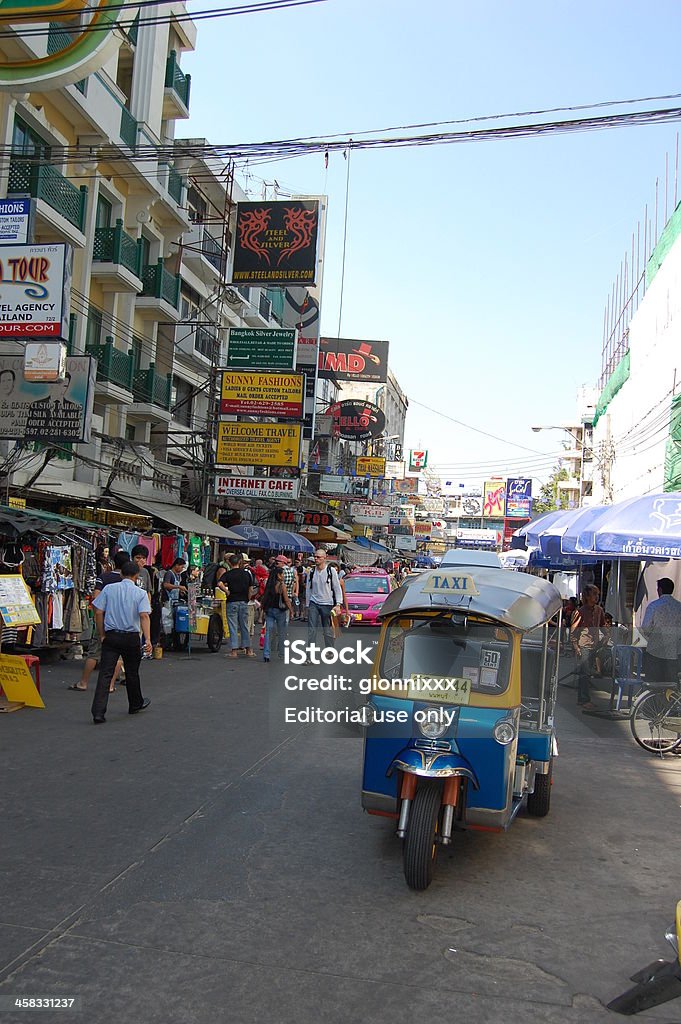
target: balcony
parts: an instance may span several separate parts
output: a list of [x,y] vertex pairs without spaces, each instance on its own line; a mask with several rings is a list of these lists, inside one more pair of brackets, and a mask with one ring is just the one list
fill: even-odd
[[[36,212],[43,222],[47,222],[53,230],[56,229],[81,246],[85,244],[84,233],[88,189],[84,185],[79,188],[74,185],[54,167],[47,163],[32,163],[28,161],[12,160],[9,167],[8,195],[29,195],[38,201]],[[79,234],[79,239],[74,236],[73,227]]]
[[138,123],[126,107],[121,108],[120,138],[129,149],[134,150],[137,144],[138,127]]
[[197,268],[196,272],[200,274],[207,270],[218,276],[223,275],[227,257],[227,253],[205,224],[195,223],[184,236],[183,243],[183,261],[191,269]]
[[176,321],[180,319],[180,275],[173,275],[166,270],[163,264],[163,259],[159,259],[157,263],[144,266],[141,272],[142,288],[136,304],[136,310],[143,317],[153,320]]
[[123,404],[129,404],[132,400],[132,395],[134,376],[134,360],[132,350],[125,352],[115,347],[113,337],[107,337],[103,344],[91,344],[86,347],[86,354],[95,357],[97,361],[96,390],[99,395],[105,397],[108,401]]
[[271,304],[261,288],[255,295],[253,288],[250,288],[250,303],[243,312],[243,318],[249,326],[262,328],[270,326]]
[[175,50],[171,50],[167,58],[166,67],[163,107],[163,119],[170,120],[180,118],[187,118],[189,114],[189,102],[191,82],[191,76],[182,72],[177,61],[177,54]]
[[155,368],[155,364],[151,363],[148,369],[140,369],[135,372],[133,379],[133,405],[128,408],[127,415],[128,421],[154,419],[169,422],[171,418],[170,410],[172,386],[172,374],[163,375],[158,373]]
[[[47,55],[52,55],[65,49],[71,45],[74,41],[74,37],[68,29],[58,22],[49,22],[47,42]],[[83,79],[75,83],[75,88],[85,96],[87,88],[87,79]]]
[[124,291],[139,293],[142,288],[142,240],[134,240],[124,229],[122,220],[118,219],[114,228],[96,228],[94,236],[92,274],[105,290]]

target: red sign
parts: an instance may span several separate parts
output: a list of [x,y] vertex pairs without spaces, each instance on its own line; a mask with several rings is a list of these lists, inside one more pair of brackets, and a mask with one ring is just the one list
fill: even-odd
[[334,519],[332,515],[328,513],[324,513],[308,511],[288,510],[279,510],[275,513],[275,517],[278,522],[293,525],[311,526],[320,527],[334,526]]
[[385,341],[366,341],[320,337],[318,376],[323,379],[331,379],[351,381],[365,381],[383,383],[387,382],[389,342]]

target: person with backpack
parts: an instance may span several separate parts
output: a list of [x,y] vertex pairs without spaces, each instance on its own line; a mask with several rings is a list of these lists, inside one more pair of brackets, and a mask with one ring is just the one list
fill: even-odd
[[332,624],[332,613],[339,614],[344,601],[337,570],[327,564],[327,552],[321,548],[316,551],[314,556],[315,566],[310,575],[306,593],[306,599],[308,611],[308,644],[315,644],[319,625],[321,624],[326,646],[334,647],[334,634]]
[[284,644],[287,637],[288,617],[292,610],[292,606],[284,578],[284,567],[276,564],[269,574],[262,598],[262,606],[265,616],[265,636],[263,652],[263,660],[269,663],[273,631],[277,628],[278,638],[278,652],[280,659],[284,658],[285,648]]

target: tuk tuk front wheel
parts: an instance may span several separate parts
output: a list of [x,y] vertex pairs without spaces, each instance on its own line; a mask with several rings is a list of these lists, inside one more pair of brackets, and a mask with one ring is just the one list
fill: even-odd
[[209,620],[206,639],[208,648],[212,653],[216,653],[221,647],[223,639],[223,626],[221,617],[217,614],[213,614]]
[[430,780],[422,780],[419,784],[410,810],[403,850],[403,868],[407,885],[414,890],[424,890],[431,884],[438,848],[437,837],[442,795],[441,787],[437,782]]
[[528,795],[527,802],[527,810],[529,815],[537,817],[544,817],[549,813],[551,797],[551,787],[552,779],[553,759],[550,760],[549,767],[549,771],[545,774],[536,774],[534,784],[534,792]]

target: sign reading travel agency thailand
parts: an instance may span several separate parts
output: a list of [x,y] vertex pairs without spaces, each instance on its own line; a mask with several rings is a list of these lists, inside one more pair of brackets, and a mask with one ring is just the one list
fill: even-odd
[[62,242],[48,245],[22,245],[16,244],[0,245],[0,338],[68,338],[73,249]]

